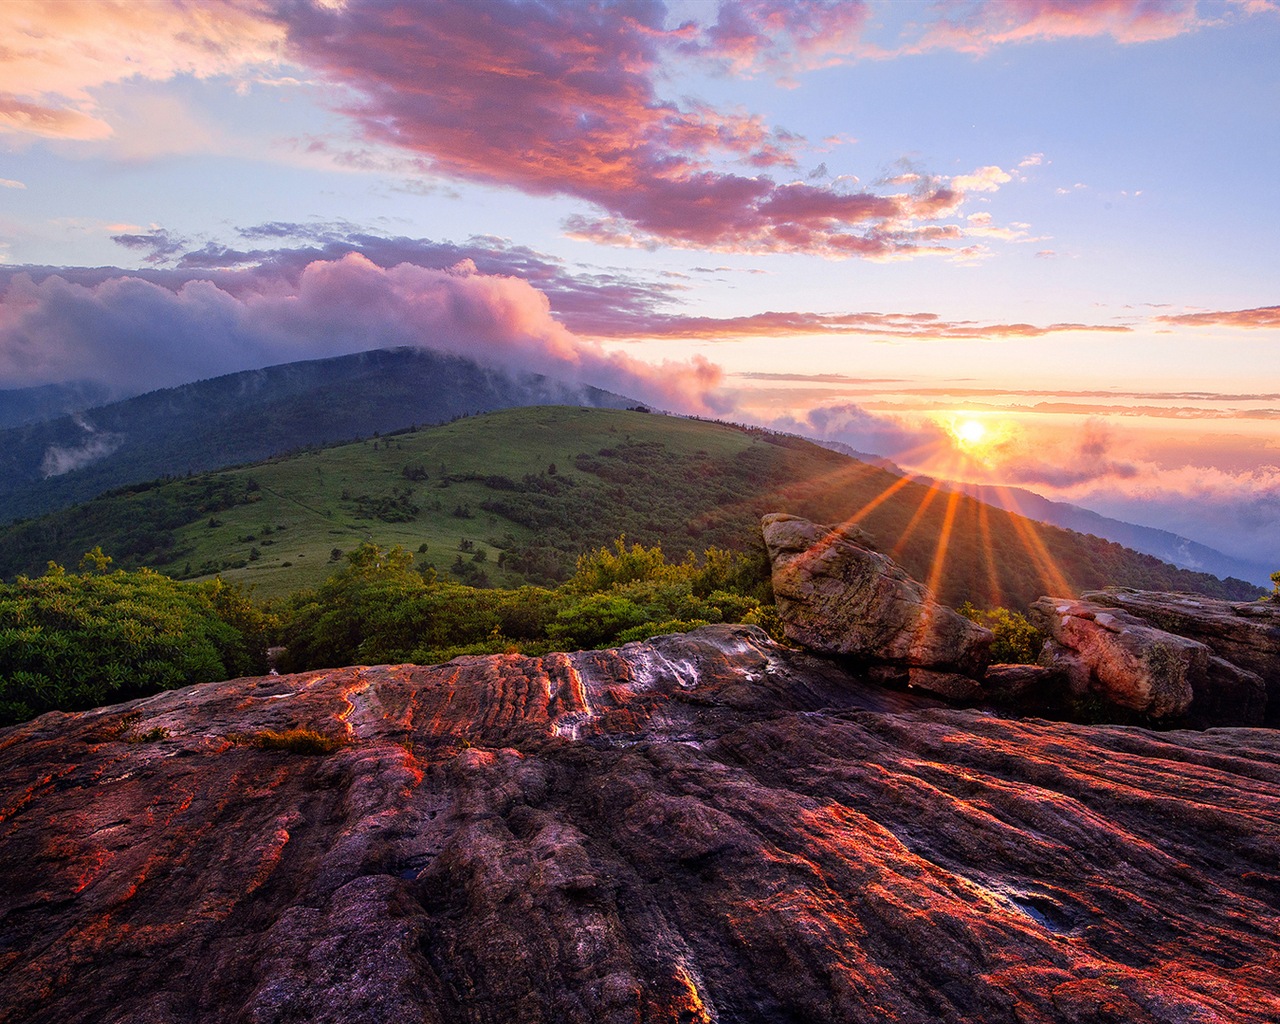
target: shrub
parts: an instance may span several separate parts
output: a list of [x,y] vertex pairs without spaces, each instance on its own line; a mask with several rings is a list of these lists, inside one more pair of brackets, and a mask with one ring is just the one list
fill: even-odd
[[986,610],[978,609],[966,601],[957,610],[967,618],[991,630],[994,636],[991,652],[992,662],[998,664],[1035,664],[1046,639],[1045,634],[1037,628],[1022,614],[1003,607]]
[[150,570],[106,572],[101,552],[86,559],[91,571],[73,575],[54,563],[41,578],[19,577],[12,584],[0,584],[0,725],[21,721],[50,710],[81,710],[191,684],[266,671],[266,641],[273,622],[238,589],[218,580],[191,583],[177,581]]

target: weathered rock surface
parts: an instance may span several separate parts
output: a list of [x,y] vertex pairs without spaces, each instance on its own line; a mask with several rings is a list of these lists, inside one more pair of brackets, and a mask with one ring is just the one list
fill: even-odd
[[982,684],[984,698],[992,700],[1001,706],[1016,705],[1029,697],[1056,698],[1066,691],[1067,683],[1066,674],[1046,665],[1016,664],[997,664],[989,666]]
[[[1094,693],[1116,705],[1151,716],[1199,727],[1219,725],[1263,725],[1268,701],[1266,681],[1256,673],[1218,656],[1208,644],[1154,626],[1146,616],[1138,617],[1116,603],[1043,597],[1031,606],[1031,617],[1051,636],[1041,655],[1041,664],[1066,674],[1070,690],[1079,695]],[[1147,594],[1149,600],[1162,595]]]
[[1237,667],[1261,678],[1266,690],[1265,720],[1268,725],[1280,726],[1280,604],[1272,603],[1222,601],[1194,595],[1109,588],[1084,594],[1083,599],[1098,604],[1124,609],[1158,628],[1204,643],[1215,655]]
[[[79,715],[52,714],[0,733],[0,1020],[10,1024],[217,1022],[801,1022],[1275,1022],[1280,1012],[1280,733],[1245,729],[1163,733],[1009,720],[871,686],[816,658],[778,648],[750,627],[714,627],[609,652],[463,659],[443,666],[354,668],[214,683]],[[304,756],[229,744],[226,735],[297,726],[345,735],[349,744],[329,756]],[[159,742],[125,742],[167,728]]]
[[1043,597],[1031,606],[1031,617],[1049,634],[1053,643],[1043,661],[1065,670],[1074,690],[1082,693],[1092,690],[1121,706],[1159,718],[1183,716],[1192,702],[1194,682],[1205,683],[1211,653],[1205,645],[1152,627],[1137,617],[1117,609],[1077,600]]
[[886,556],[859,543],[856,531],[833,529],[793,516],[775,512],[762,518],[762,531],[772,566],[772,585],[787,638],[812,650],[903,666],[905,681],[956,699],[976,695],[988,662],[992,633],[935,601],[927,589]]

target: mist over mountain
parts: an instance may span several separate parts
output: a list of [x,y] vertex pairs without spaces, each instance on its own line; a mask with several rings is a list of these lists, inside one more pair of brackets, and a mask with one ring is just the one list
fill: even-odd
[[41,422],[105,403],[113,396],[104,384],[88,381],[82,381],[0,390],[0,429]]
[[435,424],[468,414],[518,406],[554,404],[623,408],[636,402],[607,391],[538,374],[495,369],[465,358],[408,347],[285,364],[212,378],[0,431],[0,521],[31,516],[70,506],[114,487],[170,475],[184,475],[257,460],[298,448],[366,437],[419,424]]

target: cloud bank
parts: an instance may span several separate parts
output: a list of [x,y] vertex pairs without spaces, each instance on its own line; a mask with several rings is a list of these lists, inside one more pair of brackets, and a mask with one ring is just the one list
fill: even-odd
[[9,386],[26,386],[64,380],[98,380],[126,394],[271,364],[409,344],[460,355],[506,369],[536,372],[603,387],[684,412],[717,413],[725,408],[715,393],[721,371],[703,359],[655,365],[606,350],[575,335],[552,316],[548,297],[518,278],[480,273],[469,259],[443,270],[404,263],[384,268],[353,252],[336,260],[317,260],[306,265],[292,283],[276,275],[240,274],[233,289],[196,277],[173,287],[121,273],[92,283],[76,283],[54,273],[39,280],[22,272],[12,277],[0,303],[0,381]]

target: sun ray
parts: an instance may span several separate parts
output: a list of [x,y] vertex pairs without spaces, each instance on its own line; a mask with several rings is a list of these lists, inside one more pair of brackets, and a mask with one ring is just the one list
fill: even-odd
[[846,526],[856,525],[882,504],[912,482],[908,477],[901,477],[885,489],[877,496],[863,506],[845,521]]
[[949,494],[941,528],[939,534],[926,586],[932,595],[937,596],[947,556],[951,534],[959,504],[963,496],[959,491],[952,490]]
[[1010,520],[1027,553],[1035,563],[1042,581],[1054,592],[1052,596],[1072,596],[1076,589],[1069,583],[1031,521],[1020,512],[1016,496],[1005,487],[997,485],[995,490],[1011,512]]
[[933,501],[940,492],[940,488],[934,483],[927,487],[920,503],[912,517],[900,535],[890,554],[895,561],[899,559],[902,551],[909,541]]
[[984,565],[990,589],[988,599],[991,607],[1004,606],[1004,596],[995,562],[995,554],[989,517],[991,507],[984,502],[975,499],[980,539],[980,547],[984,560]]

